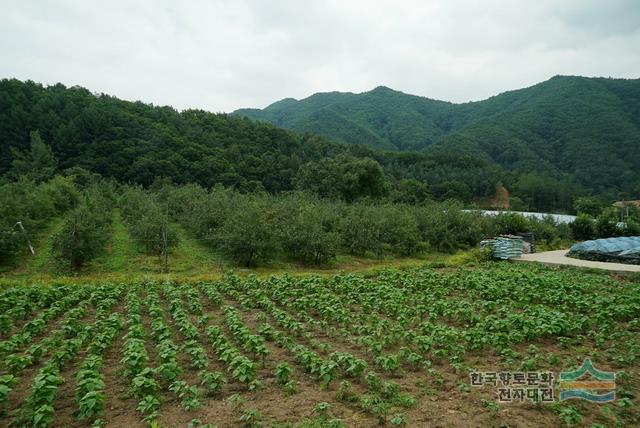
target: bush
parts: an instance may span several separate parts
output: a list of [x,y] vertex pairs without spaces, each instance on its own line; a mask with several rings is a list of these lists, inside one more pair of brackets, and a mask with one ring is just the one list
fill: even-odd
[[497,230],[498,234],[513,234],[521,232],[526,232],[530,230],[530,226],[529,223],[525,217],[519,214],[513,213],[501,213],[496,216],[494,220]]
[[440,204],[432,204],[418,210],[418,227],[425,243],[429,249],[442,252],[453,252],[457,250],[477,245],[482,238],[485,221],[479,213],[473,212],[463,212],[461,203],[453,201],[448,201]]
[[484,236],[493,236],[497,233],[513,233],[533,230],[539,239],[551,242],[569,238],[569,228],[556,225],[552,219],[535,220],[529,221],[518,214],[504,214],[494,218],[483,216],[477,212],[465,212],[461,203],[453,201],[415,205],[361,201],[349,204],[320,198],[306,193],[294,193],[276,196],[260,195],[244,195],[232,190],[218,188],[208,191],[198,186],[174,187],[167,195],[171,214],[197,238],[204,239],[212,246],[237,263],[248,266],[274,260],[283,255],[290,259],[310,264],[324,264],[333,259],[339,250],[353,255],[382,257],[387,254],[410,256],[425,250],[451,252],[476,246]]
[[596,234],[596,230],[594,220],[590,215],[586,214],[579,214],[574,221],[570,226],[572,235],[575,240],[580,240],[580,241],[593,239]]
[[598,238],[606,238],[615,236],[619,236],[624,234],[623,230],[619,229],[617,225],[619,220],[616,208],[610,208],[602,211],[600,215],[597,217],[595,225],[596,233]]
[[340,232],[344,249],[351,254],[361,256],[371,253],[379,257],[383,252],[382,240],[383,226],[378,214],[376,207],[362,203],[357,203],[349,207],[344,214],[340,226]]
[[421,238],[414,209],[410,206],[406,205],[392,205],[388,204],[377,208],[377,214],[380,219],[381,232],[380,236],[382,243],[384,249],[396,255],[403,256],[407,256],[412,255],[424,249],[425,246]]
[[532,218],[528,220],[528,230],[533,232],[536,241],[541,242],[550,243],[560,238],[560,235],[558,226],[553,218],[549,216],[545,216],[545,218],[541,219]]

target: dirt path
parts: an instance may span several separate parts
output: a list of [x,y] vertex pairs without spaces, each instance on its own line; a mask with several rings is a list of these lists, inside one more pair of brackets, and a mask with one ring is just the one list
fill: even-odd
[[531,262],[537,262],[555,265],[563,265],[596,269],[621,272],[640,272],[640,265],[636,265],[604,262],[592,261],[578,259],[566,257],[567,250],[557,250],[531,254],[524,254],[514,261]]

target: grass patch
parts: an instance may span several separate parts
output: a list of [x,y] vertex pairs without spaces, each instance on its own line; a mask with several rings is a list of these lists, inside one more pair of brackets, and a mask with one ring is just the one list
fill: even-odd
[[168,259],[168,267],[169,273],[177,273],[191,275],[199,275],[214,272],[222,272],[227,268],[226,263],[209,248],[201,242],[194,239],[179,225],[175,223],[175,227],[178,234],[178,245],[169,252]]
[[91,264],[90,270],[94,271],[119,272],[131,272],[133,267],[137,252],[136,244],[131,238],[122,221],[121,214],[118,209],[114,209],[112,220],[112,236],[104,254],[96,258]]
[[31,260],[27,269],[29,273],[34,273],[44,271],[51,271],[54,267],[54,263],[52,251],[53,245],[53,237],[63,228],[65,217],[55,219],[43,233],[41,238],[36,246],[36,253]]

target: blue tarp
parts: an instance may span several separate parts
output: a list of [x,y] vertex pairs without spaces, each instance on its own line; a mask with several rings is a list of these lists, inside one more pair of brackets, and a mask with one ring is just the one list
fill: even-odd
[[635,264],[640,264],[640,235],[633,237],[623,237],[609,238],[585,241],[572,246],[568,254],[566,254],[570,257],[592,260],[607,261],[612,261]]

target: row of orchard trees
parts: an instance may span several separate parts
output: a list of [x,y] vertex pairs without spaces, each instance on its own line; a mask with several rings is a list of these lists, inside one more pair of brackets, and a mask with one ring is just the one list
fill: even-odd
[[[160,201],[158,195],[136,187],[118,186],[110,182],[98,180],[80,185],[76,176],[56,176],[50,180],[39,183],[29,179],[0,183],[0,265],[10,264],[29,251],[29,243],[49,237],[52,268],[64,270],[78,270],[103,253],[113,233],[112,226],[114,208],[119,207],[126,228],[141,252],[160,255],[167,252],[177,241],[176,225],[168,219],[166,202]],[[49,232],[52,236],[43,236]]]
[[449,252],[474,246],[484,237],[500,233],[532,230],[548,241],[570,238],[570,230],[548,221],[527,220],[522,217],[500,216],[496,218],[483,217],[476,213],[462,211],[462,206],[455,202],[433,203],[417,205],[365,202],[346,203],[317,198],[303,193],[292,193],[275,196],[260,194],[243,194],[217,187],[209,191],[198,186],[189,185],[164,189],[164,195],[173,217],[195,237],[202,240],[238,264],[249,266],[284,258],[308,264],[324,264],[335,258],[338,253],[366,256],[411,256],[427,251]]
[[177,186],[167,185],[146,189],[97,180],[79,185],[76,177],[57,177],[39,184],[28,180],[0,184],[0,264],[12,259],[26,248],[24,233],[13,227],[20,220],[34,239],[42,234],[48,224],[54,224],[51,251],[56,265],[64,269],[78,270],[102,253],[113,235],[114,208],[118,208],[126,230],[140,252],[165,256],[178,243],[180,226],[186,230],[186,239],[197,239],[211,247],[222,257],[242,266],[254,266],[278,260],[287,260],[313,265],[329,264],[339,254],[374,257],[393,256],[410,256],[429,251],[448,252],[475,246],[482,238],[501,233],[533,230],[538,238],[550,242],[556,239],[571,239],[569,227],[560,227],[549,221],[530,221],[518,216],[483,217],[476,213],[463,211],[461,205],[455,202],[413,204],[367,201],[348,203],[295,192],[275,196],[266,194],[245,194],[219,187],[209,190],[195,185]]
[[177,245],[179,236],[176,226],[168,216],[168,204],[159,194],[143,190],[142,188],[126,186],[121,191],[118,203],[126,226],[131,236],[145,253],[166,256],[169,250]]
[[80,197],[80,193],[70,178],[56,177],[49,181],[40,183],[30,180],[24,180],[0,183],[0,263],[6,264],[15,259],[18,255],[28,251],[28,242],[44,230],[53,219],[62,215],[77,204]]
[[62,226],[53,237],[52,253],[59,267],[74,270],[81,268],[103,252],[107,243],[112,235],[113,217],[114,208],[120,208],[123,222],[138,251],[148,254],[168,256],[169,250],[179,241],[175,223],[170,221],[166,202],[161,201],[157,194],[143,190],[138,187],[122,186],[118,187],[109,182],[101,182],[85,190],[77,206],[66,215]]
[[50,231],[51,254],[55,267],[66,269],[78,269],[102,252],[110,236],[111,214],[116,190],[115,186],[104,183],[84,187],[76,184],[74,177],[56,176],[50,180],[40,183],[28,180],[0,183],[0,264],[10,264],[29,251],[29,244],[38,240]]
[[297,178],[295,187],[312,193],[246,194],[218,187],[208,190],[196,185],[170,186],[158,181],[150,190],[108,182],[78,167],[65,170],[65,177],[53,175],[59,170],[52,152],[36,132],[32,132],[30,150],[22,152],[14,150],[11,170],[0,181],[0,263],[5,263],[26,250],[30,238],[39,237],[48,225],[60,224],[54,228],[51,251],[57,265],[65,269],[80,269],[103,251],[112,234],[113,207],[119,207],[127,230],[141,251],[165,256],[178,241],[178,223],[190,232],[190,238],[205,241],[223,256],[241,265],[251,266],[278,259],[288,259],[316,265],[329,263],[339,253],[380,257],[387,255],[408,256],[425,251],[448,252],[475,245],[482,237],[507,232],[534,231],[537,238],[546,241],[576,239],[638,233],[640,223],[628,220],[625,230],[618,228],[615,213],[604,210],[595,222],[583,216],[570,228],[556,225],[549,221],[535,221],[507,215],[492,219],[462,211],[459,202],[428,202],[426,191],[418,182],[405,181],[394,197],[379,200],[384,191],[383,171],[373,162],[347,159],[322,161]]

